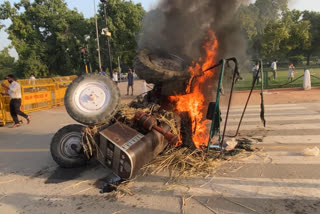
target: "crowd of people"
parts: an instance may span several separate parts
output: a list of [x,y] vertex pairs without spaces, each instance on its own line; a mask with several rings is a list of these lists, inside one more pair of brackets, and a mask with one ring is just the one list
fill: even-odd
[[[257,83],[260,83],[261,81],[260,66],[261,68],[260,62],[256,62],[253,67],[252,70],[253,79],[252,80],[252,84],[254,85],[257,80]],[[311,75],[309,70],[307,69],[305,69],[304,73],[304,77],[303,88],[306,90],[310,90],[311,88]],[[267,77],[271,80],[275,80],[277,79],[278,65],[278,60],[276,59],[271,63],[270,70],[272,72],[272,76],[270,78],[268,74]],[[288,75],[288,81],[289,83],[294,82],[295,74],[295,67],[293,63],[291,63],[289,64]]]
[[[258,72],[260,69],[260,62],[256,62],[252,69],[253,79],[253,84],[255,80],[256,77],[259,84],[260,81],[261,83],[261,77],[259,73]],[[276,80],[277,76],[278,66],[278,60],[275,59],[272,63],[270,67],[272,74],[272,76],[268,79]],[[295,67],[293,63],[290,63],[289,66],[288,77],[288,81],[293,81],[293,80],[295,76]]]

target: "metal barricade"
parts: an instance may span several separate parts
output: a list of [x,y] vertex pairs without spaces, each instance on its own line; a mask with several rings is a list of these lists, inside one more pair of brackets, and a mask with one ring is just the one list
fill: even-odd
[[54,89],[55,86],[53,80],[48,78],[49,79],[41,79],[33,80],[29,79],[23,80],[18,80],[21,86],[22,104],[22,109],[27,113],[28,113],[45,109],[49,109],[53,107],[53,103]]
[[[0,95],[0,124],[2,125],[6,125],[6,123],[11,122],[12,122],[12,119],[10,113],[10,106],[9,108],[10,102],[10,98],[8,96],[4,96]],[[6,81],[2,81],[4,82],[0,82],[0,84],[4,83],[5,85],[9,86],[9,83]],[[0,92],[6,92],[4,88],[0,86]]]
[[55,90],[54,94],[53,101],[54,106],[57,106],[64,105],[64,99],[66,91],[68,87],[75,78],[77,78],[77,76],[73,75],[75,76],[70,76],[58,77],[52,78],[53,81],[55,85]]
[[[65,77],[58,77],[52,78],[38,79],[34,80],[30,79],[16,80],[21,86],[22,104],[21,109],[26,113],[28,113],[51,108],[54,106],[64,105],[64,97],[67,89],[70,84],[77,76],[67,76]],[[13,122],[10,113],[10,100],[9,96],[4,96],[0,95],[0,124],[4,125],[9,122]],[[6,92],[4,88],[0,87],[0,92]],[[10,84],[6,81],[3,82],[8,86]]]

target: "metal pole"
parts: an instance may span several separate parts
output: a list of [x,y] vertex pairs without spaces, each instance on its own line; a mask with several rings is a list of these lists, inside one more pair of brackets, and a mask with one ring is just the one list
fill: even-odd
[[[89,65],[90,73],[92,73],[92,69],[91,62],[89,59]],[[88,56],[90,57],[89,47],[87,43],[86,47],[87,47]]]
[[260,118],[262,121],[264,125],[265,128],[266,126],[265,114],[264,97],[264,75],[265,71],[264,73],[263,61],[261,60],[260,59],[260,63],[261,69],[260,67],[261,73],[261,94],[260,92],[261,100],[261,107]]
[[88,67],[86,63],[85,66],[85,71],[88,75]]
[[[211,141],[216,134],[217,128],[216,130],[216,126],[218,126],[220,130],[220,123],[218,124],[214,123],[217,121],[217,116],[218,117],[220,117],[219,110],[220,102],[221,91],[224,74],[226,61],[227,60],[223,59],[222,62],[219,79],[217,91],[216,100],[212,122],[211,126],[209,139],[208,143],[207,152],[209,152],[210,151]],[[221,143],[220,141],[220,147],[222,151]],[[218,120],[219,122],[220,120],[220,118]]]
[[118,72],[121,73],[121,68],[120,57],[118,55]]
[[[269,80],[268,75],[268,70],[262,73],[264,73],[265,84],[265,88],[268,88],[269,85],[268,80]],[[260,66],[263,68],[264,65]]]
[[[112,78],[113,69],[112,66],[112,56],[111,52],[110,43],[108,35],[106,35],[107,37],[107,47],[108,51],[109,63],[109,70],[111,78]],[[105,2],[101,4],[103,4],[103,5],[105,20],[106,28],[108,28],[107,20],[107,16],[106,5],[105,6],[106,2]]]
[[94,15],[95,19],[96,31],[97,49],[98,55],[99,71],[102,67],[101,61],[100,46],[99,37],[98,24],[97,20],[96,5],[96,1],[94,0]]

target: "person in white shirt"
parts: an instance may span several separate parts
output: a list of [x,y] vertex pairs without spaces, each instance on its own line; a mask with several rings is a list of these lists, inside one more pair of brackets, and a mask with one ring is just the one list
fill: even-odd
[[36,75],[32,74],[31,73],[30,80],[36,80],[35,76]]
[[[34,74],[31,74],[30,77],[29,82],[30,86],[31,84],[34,85],[36,84],[36,79]],[[35,88],[31,89],[33,90],[37,89]]]
[[112,76],[113,78],[114,83],[115,81],[115,84],[118,84],[118,74],[116,70],[115,69]]
[[277,70],[277,65],[278,61],[275,59],[273,63],[271,65],[271,69],[273,73],[273,80],[275,80],[277,75],[276,76]]
[[291,81],[292,82],[295,75],[295,68],[293,63],[292,62],[289,66],[288,81]]
[[10,128],[16,128],[20,126],[20,121],[19,123],[18,114],[26,119],[28,124],[30,123],[30,117],[20,110],[21,106],[21,87],[19,83],[15,81],[15,79],[13,75],[8,75],[7,79],[10,84],[9,87],[2,83],[2,87],[3,87],[8,91],[5,93],[0,93],[3,95],[9,95],[11,99],[10,102],[10,112],[11,116],[15,124]]

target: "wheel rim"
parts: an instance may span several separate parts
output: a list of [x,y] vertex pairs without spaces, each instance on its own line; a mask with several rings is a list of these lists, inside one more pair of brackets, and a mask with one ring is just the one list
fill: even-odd
[[100,82],[88,82],[90,83],[83,84],[78,87],[74,96],[74,100],[77,107],[82,111],[88,113],[96,113],[96,112],[104,109],[109,105],[110,99],[110,91],[108,87],[104,84]]
[[77,132],[71,132],[65,135],[64,136],[61,141],[60,148],[62,153],[65,157],[72,158],[79,157],[80,152],[82,148],[81,141],[81,133]]

